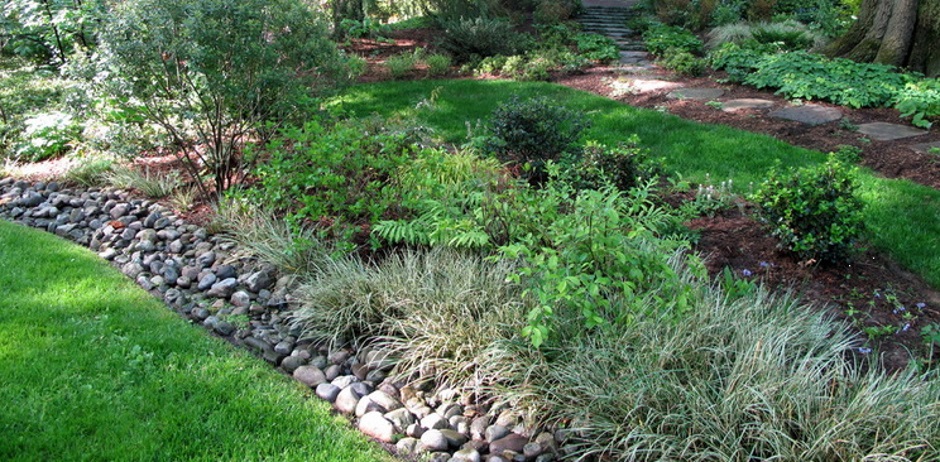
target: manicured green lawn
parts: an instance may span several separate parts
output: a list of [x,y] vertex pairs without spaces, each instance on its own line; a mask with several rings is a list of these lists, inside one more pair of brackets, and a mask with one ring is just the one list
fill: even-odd
[[[592,94],[553,84],[530,82],[459,80],[444,81],[422,80],[361,85],[350,88],[341,96],[334,99],[333,104],[359,116],[375,114],[388,118],[414,118],[433,129],[443,141],[460,144],[466,141],[468,121],[473,127],[477,120],[485,120],[497,104],[515,95],[526,97],[542,96],[587,113],[594,123],[584,137],[613,145],[636,134],[654,156],[664,158],[667,168],[688,180],[702,183],[708,174],[714,183],[732,178],[738,190],[745,193],[750,183],[759,184],[776,162],[785,167],[815,164],[826,160],[823,153],[792,146],[770,137],[716,125],[705,125],[654,111],[635,108]],[[935,287],[940,287],[940,234],[940,192],[908,181],[884,179],[867,170],[862,170],[860,192],[867,205],[865,216],[870,229],[870,243],[890,254],[900,263],[923,277]],[[417,104],[425,100],[434,104]]]
[[261,361],[189,324],[88,251],[47,234],[0,221],[0,403],[0,460],[173,460],[375,461],[392,459],[339,418],[330,415],[329,407]]

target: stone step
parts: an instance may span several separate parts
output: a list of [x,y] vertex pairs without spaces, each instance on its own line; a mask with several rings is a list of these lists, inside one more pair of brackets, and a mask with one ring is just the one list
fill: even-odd
[[582,16],[577,18],[578,21],[585,22],[589,22],[593,21],[598,22],[604,22],[625,23],[630,19],[627,17],[601,16]]

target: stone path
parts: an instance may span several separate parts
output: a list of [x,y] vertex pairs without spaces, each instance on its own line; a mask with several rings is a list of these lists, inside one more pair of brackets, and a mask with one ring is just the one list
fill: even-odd
[[860,125],[857,131],[875,140],[884,141],[895,140],[923,135],[928,133],[927,131],[915,128],[910,126],[883,122],[874,122]]
[[584,11],[577,19],[581,24],[584,32],[601,34],[611,38],[617,43],[620,50],[620,63],[633,66],[645,67],[651,64],[644,44],[638,35],[626,26],[626,22],[633,15],[630,2],[584,2],[585,7]]
[[836,108],[812,104],[806,104],[801,106],[793,106],[784,108],[771,112],[769,115],[773,117],[800,122],[809,125],[818,125],[836,121],[842,118],[842,114],[840,110]]
[[[584,32],[601,34],[612,38],[620,49],[620,64],[624,70],[645,70],[653,66],[641,37],[626,25],[638,0],[582,0],[584,11],[577,19],[581,24]],[[714,101],[724,95],[724,91],[718,88],[692,87],[683,88],[676,82],[662,80],[633,78],[623,84],[632,92],[641,93],[652,91],[671,90],[666,96],[671,99]],[[769,116],[798,122],[812,126],[833,122],[842,119],[843,115],[839,108],[813,104],[785,107],[769,112]],[[878,141],[887,141],[919,136],[928,132],[907,125],[879,122],[859,125],[858,132]],[[749,110],[766,110],[777,104],[770,100],[753,98],[723,100],[721,110],[731,113]],[[918,152],[928,152],[932,148],[940,148],[940,143],[911,144],[910,148]]]

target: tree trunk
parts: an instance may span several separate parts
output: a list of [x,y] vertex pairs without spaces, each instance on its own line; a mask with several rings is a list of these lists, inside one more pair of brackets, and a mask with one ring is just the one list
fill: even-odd
[[827,55],[845,57],[858,61],[889,64],[924,73],[930,76],[937,76],[940,71],[940,0],[863,0],[857,21],[846,34],[832,42],[824,51]]

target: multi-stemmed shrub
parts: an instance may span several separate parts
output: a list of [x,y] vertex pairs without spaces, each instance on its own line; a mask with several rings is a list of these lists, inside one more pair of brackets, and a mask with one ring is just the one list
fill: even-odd
[[771,227],[773,235],[780,239],[781,245],[805,259],[823,262],[841,262],[849,256],[863,228],[862,215],[863,204],[855,194],[856,182],[854,169],[833,158],[823,165],[785,172],[772,169],[768,178],[754,194],[753,199],[761,209],[762,216]]
[[100,80],[111,94],[163,129],[173,140],[179,158],[204,194],[220,193],[239,180],[248,162],[242,155],[244,145],[248,140],[263,141],[274,132],[273,127],[299,116],[311,99],[349,77],[342,56],[330,39],[325,21],[306,4],[292,1],[230,0],[133,0],[116,5],[104,36],[109,52],[102,55],[109,60],[102,70],[110,73]]

